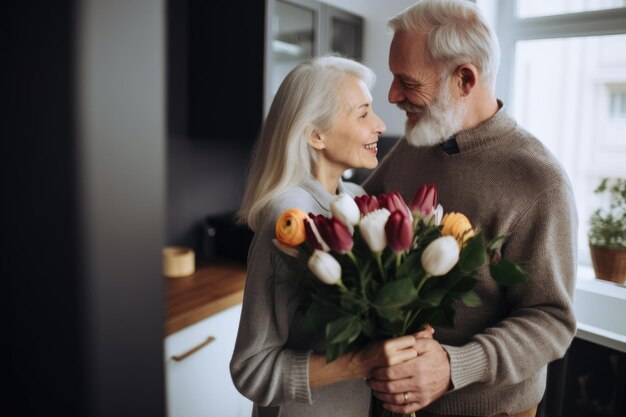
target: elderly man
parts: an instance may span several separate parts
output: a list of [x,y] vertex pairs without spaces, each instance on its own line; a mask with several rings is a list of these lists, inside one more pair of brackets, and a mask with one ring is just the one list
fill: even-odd
[[501,234],[509,236],[499,256],[524,263],[532,279],[531,283],[505,288],[500,287],[483,271],[476,289],[483,303],[479,308],[458,307],[455,329],[436,328],[435,339],[419,339],[415,346],[420,356],[400,365],[378,369],[368,383],[375,395],[391,411],[405,414],[421,410],[418,415],[492,416],[497,415],[534,416],[545,389],[548,363],[563,356],[575,333],[572,299],[575,279],[577,215],[571,187],[563,169],[541,142],[517,125],[494,94],[499,52],[495,35],[473,3],[463,0],[423,0],[391,19],[389,25],[394,33],[388,62],[393,76],[388,98],[407,114],[405,134],[363,185],[368,193],[398,191],[408,200],[420,184],[431,183],[437,186],[439,201],[446,211],[462,212],[490,239]]

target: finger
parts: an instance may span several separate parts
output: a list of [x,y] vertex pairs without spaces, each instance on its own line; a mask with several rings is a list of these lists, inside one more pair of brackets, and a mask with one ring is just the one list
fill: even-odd
[[411,378],[405,378],[393,380],[383,380],[374,378],[370,378],[366,380],[366,384],[374,391],[382,393],[393,394],[400,394],[410,390],[411,388]]
[[418,356],[416,350],[412,348],[408,348],[397,352],[389,358],[389,365],[391,366],[399,364],[405,362]]
[[390,353],[398,351],[409,348],[412,348],[415,342],[415,338],[411,335],[402,336],[395,338],[386,340],[384,343],[385,349],[386,352]]

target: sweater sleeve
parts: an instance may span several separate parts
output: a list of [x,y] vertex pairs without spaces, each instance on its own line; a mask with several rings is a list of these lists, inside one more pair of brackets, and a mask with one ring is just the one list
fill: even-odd
[[241,394],[261,406],[274,406],[295,401],[310,404],[312,400],[309,382],[308,368],[310,352],[290,350],[284,347],[288,339],[289,329],[297,307],[297,301],[291,285],[281,278],[293,273],[283,256],[272,244],[274,222],[266,221],[254,237],[248,256],[247,278],[239,327],[234,351],[230,364],[231,375],[235,385]]
[[511,310],[507,317],[473,337],[468,344],[461,346],[444,346],[450,359],[454,391],[477,381],[495,385],[520,383],[538,372],[550,362],[563,356],[574,337],[576,324],[572,306],[576,272],[577,215],[573,195],[568,183],[559,183],[537,196],[529,208],[519,218],[502,250],[503,258],[522,262],[531,277],[531,282],[502,289]]

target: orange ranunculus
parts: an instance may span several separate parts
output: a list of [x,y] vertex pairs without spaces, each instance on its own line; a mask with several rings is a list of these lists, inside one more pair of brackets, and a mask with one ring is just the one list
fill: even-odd
[[292,247],[298,246],[306,240],[305,221],[307,217],[306,213],[296,208],[292,208],[282,213],[276,223],[275,231],[277,240],[284,245]]
[[467,240],[474,236],[475,233],[470,222],[466,216],[461,213],[451,212],[446,214],[441,221],[441,225],[443,226],[442,233],[443,236],[449,235],[455,238],[461,248]]

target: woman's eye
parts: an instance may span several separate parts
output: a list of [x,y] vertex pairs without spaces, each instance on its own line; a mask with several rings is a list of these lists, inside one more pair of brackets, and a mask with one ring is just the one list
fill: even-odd
[[360,116],[362,117],[360,118],[366,118],[368,114],[368,112],[366,112]]

